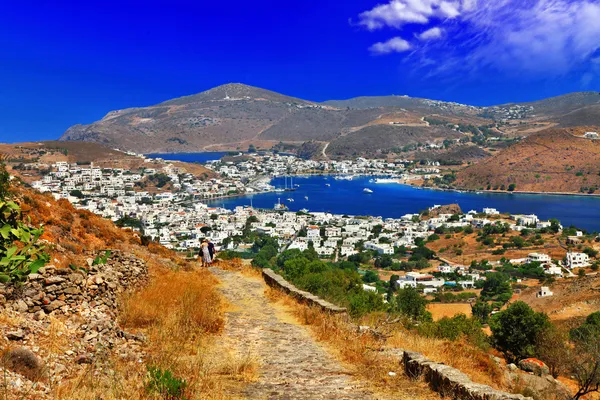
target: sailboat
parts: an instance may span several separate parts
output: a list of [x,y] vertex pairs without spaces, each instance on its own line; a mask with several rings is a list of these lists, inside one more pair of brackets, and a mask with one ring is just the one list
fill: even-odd
[[290,177],[291,183],[290,182],[290,186],[288,189],[287,184],[287,176],[286,179],[286,186],[285,191],[294,191],[296,190],[294,186],[293,185],[293,178]]

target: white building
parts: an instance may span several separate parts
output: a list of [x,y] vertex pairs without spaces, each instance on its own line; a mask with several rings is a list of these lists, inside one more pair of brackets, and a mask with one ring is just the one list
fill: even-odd
[[535,262],[545,263],[549,263],[551,262],[551,258],[549,255],[541,253],[529,253],[526,259],[527,264],[528,263]]
[[553,295],[553,292],[550,291],[549,287],[544,287],[543,285],[536,295],[538,297],[548,297]]
[[500,213],[497,209],[493,208],[483,208],[483,213],[487,215],[499,215]]
[[445,283],[445,279],[436,279],[433,275],[424,274],[416,272],[409,272],[404,276],[400,277],[400,278],[396,283],[399,288],[404,288],[409,286],[415,288],[420,284],[426,288],[438,288],[442,287]]
[[376,243],[369,241],[364,244],[365,249],[377,251],[380,254],[384,254],[393,255],[394,253],[394,249],[391,245],[387,244],[382,244]]
[[568,252],[566,256],[566,262],[568,267],[572,269],[575,268],[585,267],[589,266],[589,257],[587,254],[583,253]]

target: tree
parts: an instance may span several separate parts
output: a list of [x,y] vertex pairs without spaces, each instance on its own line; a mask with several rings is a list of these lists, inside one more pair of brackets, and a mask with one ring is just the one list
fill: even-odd
[[496,272],[498,273],[490,273],[486,275],[486,279],[483,285],[481,295],[482,299],[487,300],[496,300],[500,301],[504,303],[508,301],[512,296],[512,289],[509,280],[509,276],[503,273]]
[[489,320],[489,317],[492,311],[492,306],[488,302],[477,300],[472,306],[472,316],[479,320],[481,324],[487,324]]
[[560,222],[556,219],[550,219],[550,229],[552,232],[557,233],[560,231]]
[[374,283],[379,281],[379,277],[377,273],[373,271],[369,270],[368,270],[363,277],[363,281],[366,283]]
[[416,289],[412,287],[407,287],[398,291],[398,295],[396,296],[397,308],[399,312],[415,321],[427,321],[431,320],[431,313],[426,311],[427,301],[424,297],[422,297]]
[[385,254],[387,255],[382,255],[376,258],[374,264],[376,268],[380,269],[384,269],[388,268],[392,265],[393,261],[393,258],[389,255]]
[[512,183],[508,186],[508,191],[512,191],[511,192],[515,190],[516,188],[516,184]]
[[590,315],[582,325],[578,328],[571,330],[570,335],[575,345],[573,353],[571,372],[578,384],[578,390],[572,399],[578,399],[589,393],[598,392],[600,388],[600,341],[598,337],[598,323],[597,319],[600,318],[600,313],[597,312]]
[[550,324],[548,316],[544,313],[536,312],[528,305],[524,302],[518,301],[509,306],[507,309],[497,314],[492,317],[489,324],[492,332],[492,340],[496,348],[503,352],[508,359],[514,362],[526,358],[536,356],[536,344],[539,336],[544,330],[549,328]]
[[568,365],[572,357],[572,356],[569,346],[567,345],[568,335],[553,325],[551,327],[542,331],[538,336],[536,344],[537,351],[537,355],[549,368],[551,374],[555,379],[562,373]]
[[257,151],[257,150],[254,144],[250,144],[248,148],[248,153],[256,153]]
[[77,189],[75,190],[70,191],[70,195],[77,198],[81,199],[85,197],[81,191]]

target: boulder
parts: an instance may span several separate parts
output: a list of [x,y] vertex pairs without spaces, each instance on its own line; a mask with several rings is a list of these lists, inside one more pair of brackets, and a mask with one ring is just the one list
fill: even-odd
[[8,349],[2,355],[2,363],[7,369],[22,375],[33,381],[39,380],[43,377],[44,365],[40,358],[31,351],[23,347],[18,347],[20,348]]
[[519,361],[518,365],[523,371],[531,372],[537,376],[548,375],[550,372],[548,367],[545,363],[538,359],[534,358],[530,358]]

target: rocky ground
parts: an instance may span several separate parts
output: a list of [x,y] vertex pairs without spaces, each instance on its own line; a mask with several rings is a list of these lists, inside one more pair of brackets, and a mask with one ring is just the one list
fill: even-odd
[[117,324],[117,301],[120,293],[145,281],[147,274],[147,267],[143,261],[131,256],[114,253],[104,262],[94,263],[95,257],[89,258],[87,268],[69,269],[47,266],[34,275],[20,288],[0,285],[0,348],[5,349],[0,360],[0,372],[5,379],[0,380],[0,394],[4,398],[53,398],[53,390],[66,380],[80,375],[87,370],[91,371],[106,360],[109,354],[116,355],[125,362],[139,362],[144,356],[141,346],[145,338],[122,331]]
[[320,345],[312,338],[307,330],[294,321],[290,315],[270,302],[265,296],[266,286],[260,278],[251,278],[235,272],[212,268],[211,270],[222,282],[221,291],[233,307],[228,311],[224,337],[230,347],[240,354],[246,354],[257,359],[259,366],[259,375],[255,382],[248,384],[240,395],[245,398],[254,399],[276,398],[305,399],[366,399],[373,398],[372,394],[352,379],[351,374]]

